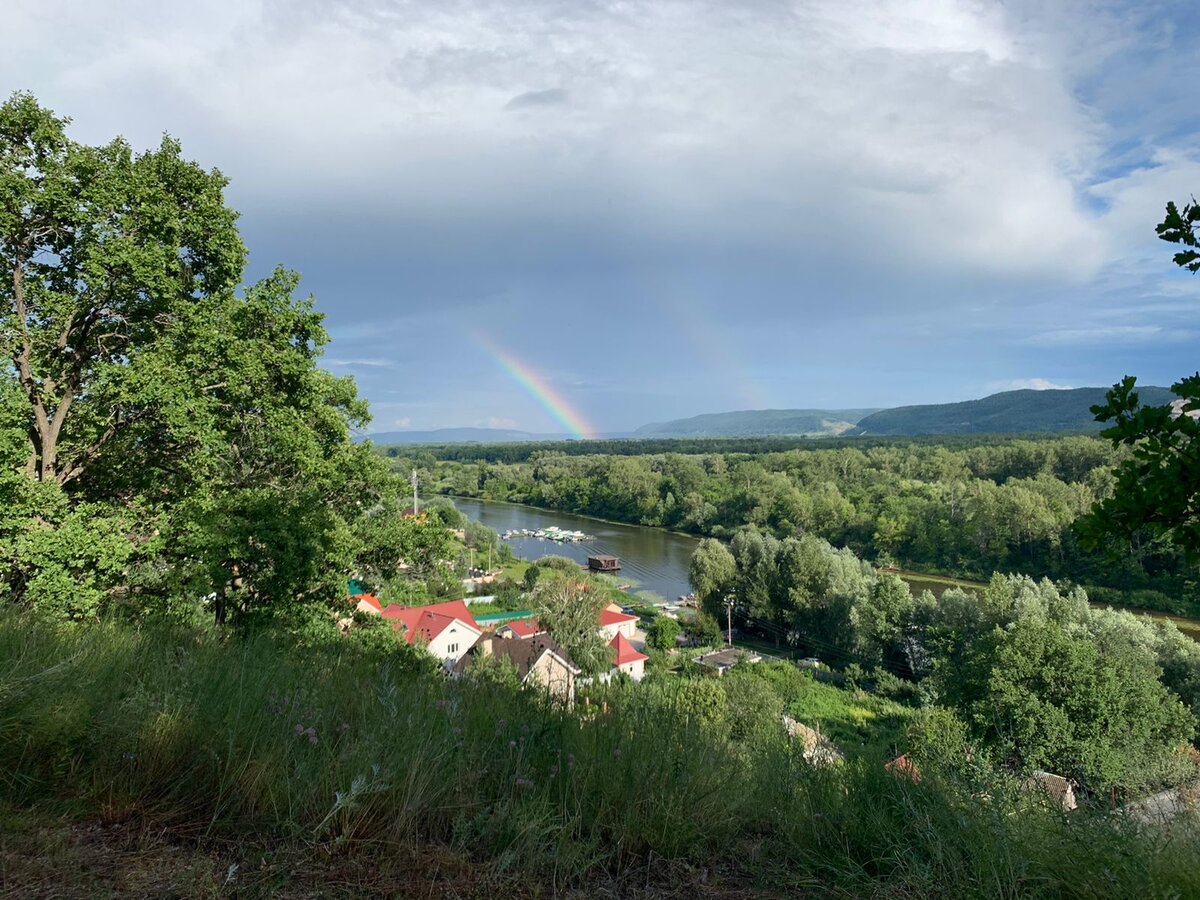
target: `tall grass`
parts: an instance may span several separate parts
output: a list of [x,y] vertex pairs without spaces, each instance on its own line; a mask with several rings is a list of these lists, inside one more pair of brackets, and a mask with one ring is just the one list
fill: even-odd
[[1145,833],[1103,814],[1056,815],[994,790],[981,799],[930,774],[919,785],[889,776],[875,760],[860,760],[837,771],[813,771],[783,740],[747,747],[635,699],[607,709],[560,710],[534,694],[483,681],[449,680],[391,634],[334,639],[299,648],[267,635],[235,640],[211,634],[121,627],[60,628],[6,611],[0,614],[0,797],[17,806],[67,804],[112,818],[142,817],[187,836],[232,838],[274,835],[297,846],[318,845],[331,852],[387,854],[391,847],[437,845],[460,851],[491,872],[511,871],[550,885],[584,884],[663,861],[752,880],[762,889],[815,888],[824,893],[906,896],[1200,896],[1200,840],[1190,828]]

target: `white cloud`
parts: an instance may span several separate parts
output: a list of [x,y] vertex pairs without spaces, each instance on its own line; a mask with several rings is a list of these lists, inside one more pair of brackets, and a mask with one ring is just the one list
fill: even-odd
[[411,426],[411,419],[408,415],[403,417],[396,419],[394,423],[394,427],[401,428],[407,428]]
[[[453,213],[540,208],[548,218],[605,215],[609,226],[796,247],[822,242],[864,262],[1081,277],[1094,273],[1107,254],[1104,231],[1075,201],[1100,147],[1091,115],[1079,103],[1036,13],[1007,17],[1002,7],[965,0],[816,0],[803,4],[643,2],[571,4],[526,0],[490,4],[379,2],[153,4],[140,0],[98,8],[62,0],[19,3],[17,51],[0,64],[1,81],[18,85],[30,71],[53,104],[76,113],[87,130],[101,137],[117,127],[144,141],[167,128],[286,207],[299,192],[352,193],[358,201]],[[516,102],[531,114],[506,112]]]
[[1066,328],[1036,333],[1025,340],[1027,344],[1050,347],[1068,345],[1177,343],[1195,340],[1196,331],[1165,328],[1159,325],[1111,325],[1079,328]]
[[394,360],[374,358],[344,359],[327,357],[322,360],[322,364],[337,368],[392,368],[396,365]]

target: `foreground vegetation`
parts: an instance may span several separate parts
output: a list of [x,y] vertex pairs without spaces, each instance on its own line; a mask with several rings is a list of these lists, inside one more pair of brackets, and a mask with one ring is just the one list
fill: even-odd
[[6,610],[0,617],[0,801],[12,815],[126,822],[168,831],[185,848],[221,847],[238,874],[226,890],[263,896],[286,888],[277,860],[325,859],[362,874],[364,859],[383,877],[396,856],[441,868],[447,856],[467,861],[477,886],[520,872],[519,894],[570,888],[668,892],[690,883],[694,892],[782,894],[793,890],[885,896],[1190,896],[1200,891],[1197,832],[1179,827],[1166,841],[1102,810],[1083,810],[1066,818],[1015,792],[999,775],[954,785],[929,763],[919,784],[884,772],[881,758],[862,758],[836,770],[816,771],[748,705],[738,704],[722,717],[689,702],[684,688],[615,693],[606,713],[591,705],[576,715],[488,681],[448,680],[412,649],[371,628],[347,638],[315,629],[299,646],[271,634],[237,640],[209,632],[136,630],[112,624],[74,630]]

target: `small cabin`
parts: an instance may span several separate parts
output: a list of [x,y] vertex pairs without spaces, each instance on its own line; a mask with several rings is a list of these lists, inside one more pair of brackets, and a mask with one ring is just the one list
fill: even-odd
[[588,569],[595,572],[615,572],[620,570],[620,561],[618,557],[610,555],[588,556]]

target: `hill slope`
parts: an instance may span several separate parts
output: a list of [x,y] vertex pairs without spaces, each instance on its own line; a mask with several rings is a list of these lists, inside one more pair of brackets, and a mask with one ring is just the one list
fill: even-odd
[[[1050,432],[1097,432],[1105,426],[1094,420],[1089,408],[1104,401],[1106,388],[1095,387],[1064,390],[1018,390],[999,393],[977,400],[954,403],[910,406],[882,410],[865,417],[847,435],[910,435]],[[1148,386],[1138,388],[1143,403],[1159,406],[1168,402],[1175,397],[1167,388]]]
[[639,427],[634,433],[635,437],[745,436],[762,435],[835,435],[843,433],[864,417],[876,412],[877,408],[844,410],[791,409],[779,410],[752,410],[705,414],[661,423],[652,423]]

